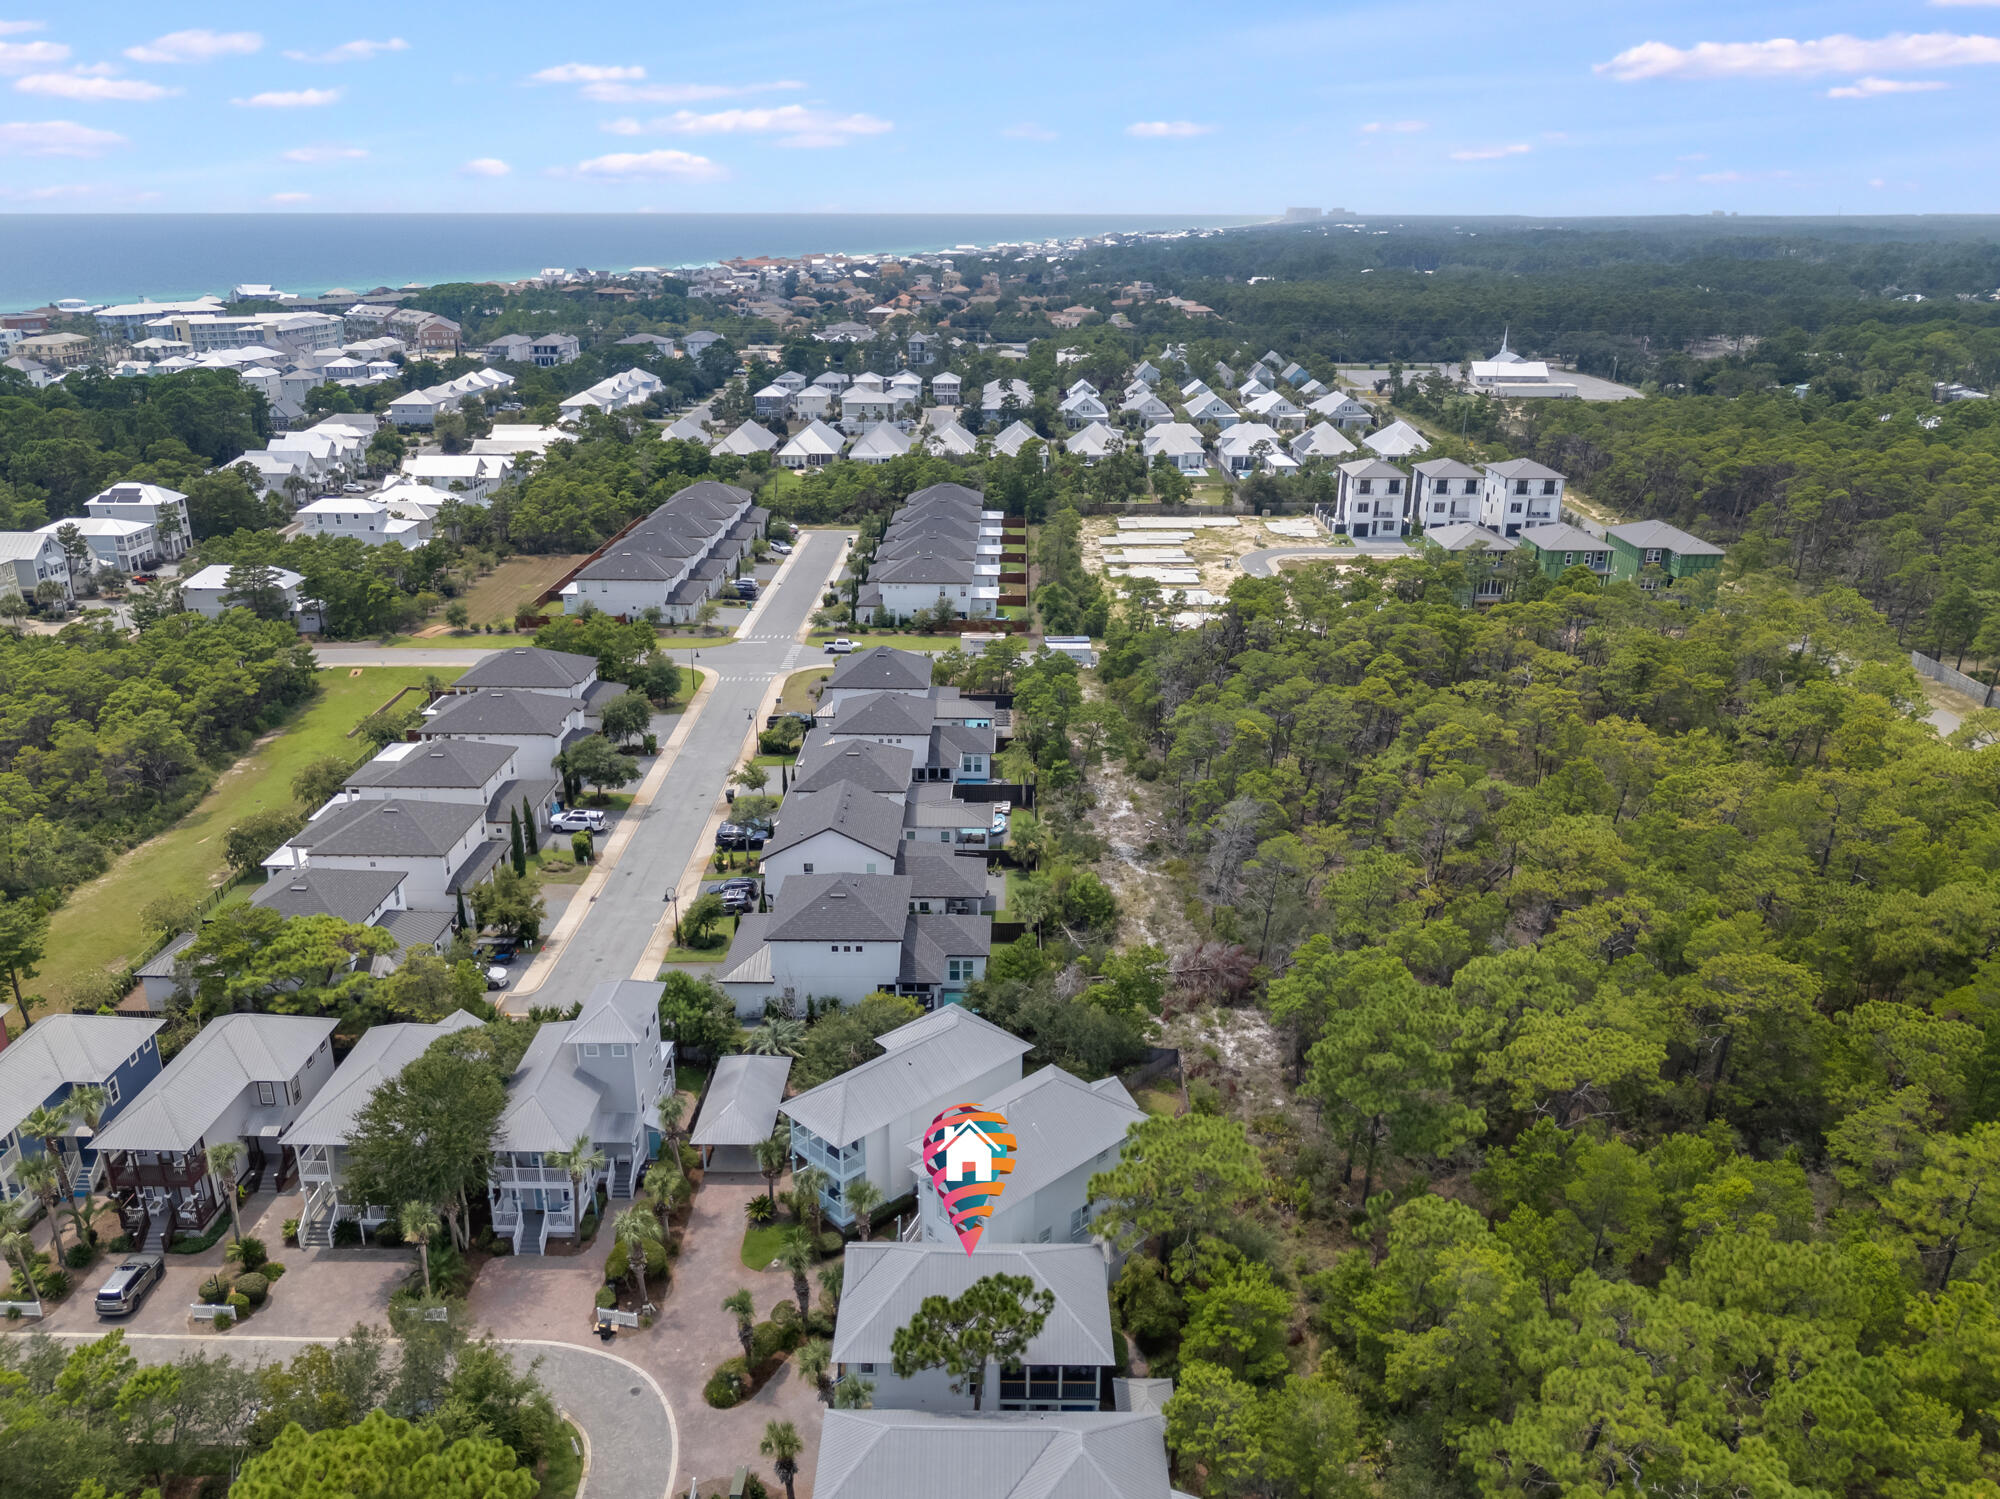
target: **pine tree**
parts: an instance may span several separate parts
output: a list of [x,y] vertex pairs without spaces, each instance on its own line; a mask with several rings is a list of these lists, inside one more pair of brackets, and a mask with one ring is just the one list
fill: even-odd
[[458,927],[462,930],[469,928],[470,924],[462,890],[456,894],[456,914]]
[[537,855],[540,851],[539,842],[534,815],[528,799],[523,796],[519,815],[524,832],[528,856]]
[[510,810],[511,861],[516,875],[525,875],[527,864],[527,858],[523,840],[520,816],[518,810]]

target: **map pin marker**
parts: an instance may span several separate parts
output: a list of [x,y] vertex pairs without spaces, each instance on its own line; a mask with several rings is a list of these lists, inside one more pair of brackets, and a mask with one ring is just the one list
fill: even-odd
[[968,1255],[976,1248],[1015,1163],[1017,1143],[1004,1116],[973,1103],[961,1103],[946,1108],[934,1118],[922,1141],[922,1164]]

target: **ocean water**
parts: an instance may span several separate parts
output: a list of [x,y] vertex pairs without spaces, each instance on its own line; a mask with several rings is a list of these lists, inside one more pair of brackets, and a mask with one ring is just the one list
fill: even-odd
[[674,266],[756,255],[789,256],[812,252],[901,253],[1122,231],[1162,230],[1256,222],[1249,216],[1022,214],[265,214],[50,215],[0,215],[0,309],[23,309],[70,297],[104,303],[223,294],[238,283],[264,283],[295,294],[465,280],[514,280],[556,265],[621,270],[636,265]]

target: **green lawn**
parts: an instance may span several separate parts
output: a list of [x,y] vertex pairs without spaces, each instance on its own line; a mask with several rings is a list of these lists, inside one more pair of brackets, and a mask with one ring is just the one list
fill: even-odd
[[791,1226],[782,1210],[778,1219],[767,1225],[748,1227],[742,1244],[741,1259],[746,1268],[759,1271],[766,1270],[778,1256],[786,1233]]
[[[468,630],[463,632],[450,632],[428,637],[402,636],[392,637],[387,643],[390,649],[495,649],[534,645],[534,636],[510,631],[489,633]],[[730,637],[726,631],[712,635],[661,635],[656,638],[658,647],[678,650],[726,643]]]
[[583,1480],[582,1442],[571,1423],[564,1420],[544,1459],[536,1499],[573,1499]]
[[[853,641],[858,652],[878,646],[888,646],[898,649],[929,653],[942,653],[951,649],[958,642],[955,635],[926,635],[863,631],[854,633],[846,633],[844,637]],[[825,642],[844,632],[837,631],[815,632],[807,647],[823,647]]]
[[831,663],[795,671],[786,678],[779,705],[781,711],[811,713],[816,711],[818,700],[810,691],[814,683],[825,679],[835,668]]
[[1147,1086],[1139,1088],[1134,1095],[1134,1101],[1150,1115],[1171,1117],[1178,1114],[1180,1107],[1180,1097],[1176,1090],[1155,1086]]
[[52,918],[46,954],[35,987],[58,1003],[67,984],[91,971],[115,971],[136,961],[148,945],[139,914],[150,901],[169,893],[199,894],[222,882],[228,873],[221,846],[227,830],[250,815],[291,804],[290,781],[305,764],[330,754],[357,760],[365,745],[345,734],[402,688],[419,686],[432,674],[449,680],[458,674],[447,668],[333,668],[317,673],[322,694],[287,725],[225,771],[211,791],[181,822],[120,858],[104,875],[75,891]]

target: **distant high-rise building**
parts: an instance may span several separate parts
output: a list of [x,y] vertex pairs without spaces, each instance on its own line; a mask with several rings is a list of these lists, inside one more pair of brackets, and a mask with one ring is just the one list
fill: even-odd
[[1322,215],[1322,210],[1317,207],[1287,207],[1284,211],[1284,222],[1302,222],[1318,220]]

